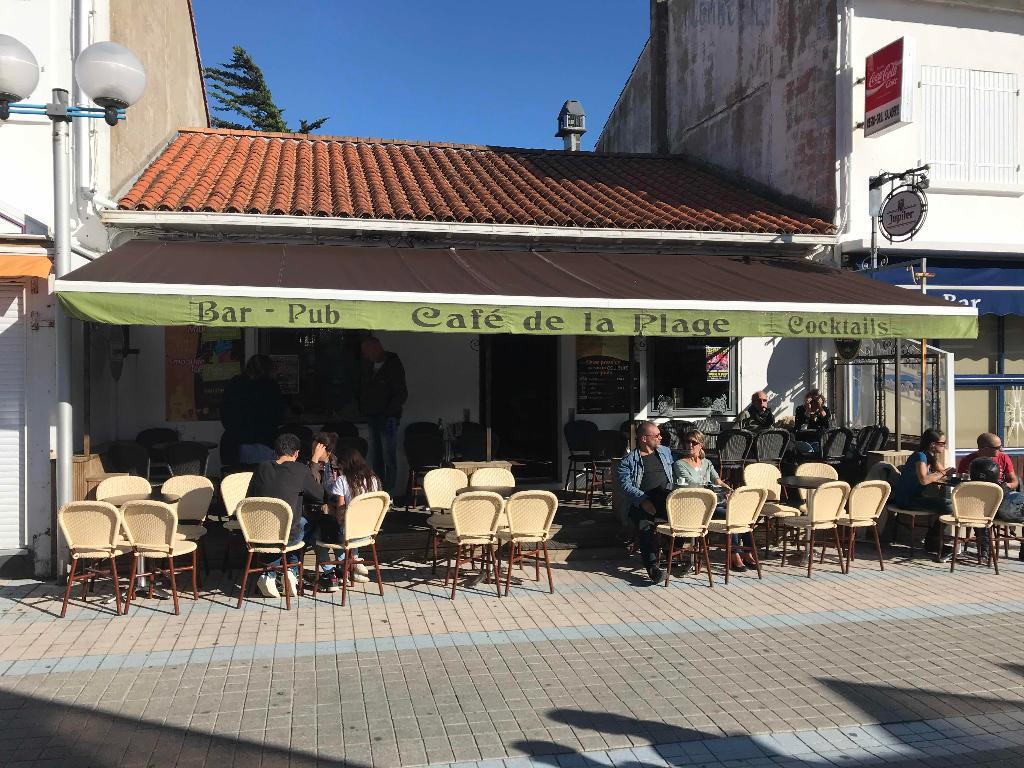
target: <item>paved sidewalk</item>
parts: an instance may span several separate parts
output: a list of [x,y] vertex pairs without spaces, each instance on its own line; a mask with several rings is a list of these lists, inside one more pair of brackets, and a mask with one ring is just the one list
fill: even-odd
[[384,599],[362,584],[343,609],[338,595],[299,599],[288,613],[281,602],[252,597],[241,611],[212,579],[198,602],[183,598],[180,618],[166,601],[141,600],[126,617],[115,617],[111,607],[76,601],[61,621],[58,588],[33,582],[5,582],[0,596],[0,765],[98,766],[421,765],[570,766],[1024,765],[1024,662],[1020,653],[1024,597],[1024,564],[1004,559],[1000,576],[968,564],[955,572],[926,561],[889,560],[883,574],[865,558],[848,577],[827,560],[809,581],[800,569],[768,562],[762,582],[750,571],[712,589],[693,575],[655,588],[629,562],[556,567],[554,596],[530,578],[501,600],[488,585],[460,591],[454,603],[428,569],[386,567]]

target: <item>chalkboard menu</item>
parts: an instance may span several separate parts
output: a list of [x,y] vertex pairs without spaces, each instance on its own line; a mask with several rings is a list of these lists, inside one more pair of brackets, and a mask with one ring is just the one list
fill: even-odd
[[587,336],[577,337],[577,414],[625,413],[628,409],[627,394],[628,368],[628,340],[622,337],[610,338]]

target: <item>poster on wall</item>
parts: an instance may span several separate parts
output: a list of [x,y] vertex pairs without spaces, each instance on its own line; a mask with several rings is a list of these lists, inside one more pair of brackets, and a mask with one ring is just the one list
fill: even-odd
[[218,420],[220,416],[220,405],[227,382],[242,371],[244,352],[242,329],[192,326],[174,326],[165,328],[165,412],[167,421],[195,421]]
[[576,336],[577,378],[577,414],[625,413],[628,409],[627,386],[629,363],[628,338],[622,337]]
[[913,100],[915,79],[913,75],[913,40],[905,37],[896,40],[868,56],[865,62],[865,104],[864,137],[879,136],[912,121]]
[[276,377],[283,395],[295,395],[300,393],[299,356],[292,354],[273,354],[269,356],[275,365]]
[[728,347],[714,346],[705,346],[706,358],[706,380],[709,382],[728,382],[730,378],[729,351]]

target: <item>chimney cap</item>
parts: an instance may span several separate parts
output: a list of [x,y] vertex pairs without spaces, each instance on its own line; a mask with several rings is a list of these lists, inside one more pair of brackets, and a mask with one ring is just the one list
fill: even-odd
[[564,101],[558,116],[558,131],[554,136],[563,138],[568,135],[573,134],[581,135],[586,132],[586,121],[585,112],[581,103],[573,99]]

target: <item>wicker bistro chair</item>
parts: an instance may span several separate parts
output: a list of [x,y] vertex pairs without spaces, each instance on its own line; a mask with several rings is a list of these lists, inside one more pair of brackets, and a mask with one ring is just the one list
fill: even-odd
[[119,440],[111,443],[101,455],[101,461],[106,472],[123,472],[148,479],[150,474],[150,455],[146,447],[134,441]]
[[[319,541],[315,542],[316,566],[313,591],[315,597],[318,591],[319,576],[323,566],[330,565],[342,569],[342,594],[341,605],[345,605],[349,583],[355,573],[350,568],[352,561],[351,551],[359,547],[370,546],[380,594],[383,598],[384,591],[375,541],[387,512],[391,505],[391,498],[387,492],[368,492],[355,497],[344,508],[343,539],[341,543]],[[326,549],[335,555],[333,559],[324,561],[319,560],[319,552],[321,548]],[[344,552],[344,559],[339,559],[334,553]]]
[[205,574],[209,574],[209,566],[205,549],[204,538],[207,532],[205,523],[214,494],[213,482],[204,476],[192,475],[174,475],[162,484],[162,491],[167,494],[181,496],[175,505],[179,523],[177,531],[186,540],[196,542],[198,550],[198,557],[202,560]]
[[846,561],[846,570],[848,574],[855,555],[855,536],[857,528],[871,528],[876,544],[876,549],[880,565],[880,570],[884,571],[884,563],[878,528],[879,520],[891,492],[890,484],[882,480],[863,481],[852,488],[848,498],[846,512],[837,518],[837,524],[848,531],[848,537]]
[[229,537],[225,545],[224,557],[221,569],[231,575],[230,558],[232,546],[232,540],[241,536],[241,527],[236,513],[239,503],[245,498],[253,476],[253,471],[244,471],[230,474],[222,478],[220,485],[220,494],[225,510],[225,515],[220,520]]
[[600,430],[592,437],[590,449],[591,459],[587,465],[586,501],[589,510],[593,505],[595,492],[599,490],[604,493],[611,480],[612,460],[622,457],[626,452],[628,445],[628,438],[616,430]]
[[510,470],[500,467],[483,467],[474,471],[469,480],[470,487],[501,487],[514,488],[517,483],[513,474]]
[[[136,576],[149,577],[149,596],[153,598],[154,582],[157,576],[167,573],[170,581],[175,615],[180,614],[176,574],[191,571],[192,577],[193,599],[198,601],[196,543],[177,537],[177,514],[172,506],[158,501],[138,501],[125,504],[123,508],[124,529],[134,552],[130,575],[130,584],[125,603],[125,613],[135,596]],[[175,565],[175,557],[192,554],[190,565]],[[142,557],[147,558],[147,566],[151,569],[142,573],[137,572]],[[153,565],[163,560],[167,561],[166,568]]]
[[[292,565],[287,562],[288,553],[300,551],[305,547],[305,542],[288,545],[292,523],[292,507],[286,502],[272,497],[248,497],[240,501],[235,512],[245,541],[247,557],[242,577],[237,608],[241,609],[249,574],[257,573],[281,572],[287,609],[290,610],[291,598],[288,579],[283,576],[287,568],[301,567],[301,561]],[[253,556],[258,554],[267,555],[280,555],[281,564],[252,567]],[[303,580],[300,576],[297,580],[299,593],[303,594]]]
[[587,475],[586,467],[591,460],[590,450],[592,438],[599,430],[598,425],[592,421],[579,419],[565,423],[563,433],[569,452],[564,488],[565,492],[572,490],[575,495],[577,488],[577,481],[581,473],[586,481]]
[[[821,462],[805,462],[797,467],[794,474],[799,477],[809,477],[820,478],[832,481],[840,479],[837,469],[833,466],[829,464]],[[808,492],[806,489],[798,489],[798,491],[801,502],[799,507],[801,514],[807,514],[807,499],[813,496],[815,491]]]
[[749,552],[754,559],[759,579],[763,578],[756,543],[750,546],[733,544],[732,535],[751,534],[760,516],[768,495],[767,489],[750,486],[745,486],[732,491],[726,506],[726,516],[724,520],[710,520],[708,527],[708,532],[725,535],[725,584],[729,583],[729,573],[732,568],[732,555],[736,549]]
[[730,429],[720,434],[717,439],[717,447],[719,471],[724,479],[731,480],[734,474],[746,464],[754,444],[755,437],[753,433],[744,429]]
[[163,458],[169,470],[171,476],[184,475],[192,475],[205,476],[208,468],[209,450],[206,446],[197,442],[186,441],[167,444],[163,450]]
[[[702,553],[709,580],[709,587],[714,587],[707,542],[708,526],[717,504],[717,497],[714,491],[703,488],[680,488],[671,492],[666,500],[668,523],[658,525],[657,530],[660,540],[669,539],[668,557],[666,570],[665,587],[669,584],[673,562],[676,556],[691,553],[698,555]],[[676,545],[677,539],[683,539],[684,543],[677,549]],[[699,548],[693,544],[693,540],[699,542]]]
[[[843,510],[850,493],[850,485],[841,481],[831,481],[820,486],[807,501],[808,510],[806,515],[781,519],[783,527],[792,531],[794,539],[798,544],[799,531],[804,531],[807,547],[807,576],[811,577],[814,557],[815,535],[817,531],[833,530],[841,571],[846,572],[837,524],[838,519]],[[782,567],[786,565],[786,549],[789,536],[783,535]],[[822,541],[822,563],[824,558],[824,550],[829,546]]]
[[445,586],[452,580],[451,600],[455,598],[459,575],[459,568],[465,557],[471,557],[475,547],[481,547],[484,553],[481,557],[481,567],[486,570],[489,565],[492,570],[497,593],[500,598],[500,573],[497,561],[497,529],[505,502],[499,494],[485,491],[473,491],[456,496],[452,503],[453,529],[445,539],[455,547],[455,568],[452,572],[450,553],[447,564]]
[[107,572],[97,568],[86,566],[83,561],[96,561],[109,560],[117,614],[122,613],[120,592],[116,558],[129,552],[131,547],[121,541],[122,513],[114,505],[101,501],[73,501],[61,507],[58,513],[58,524],[70,550],[71,568],[67,581],[60,617],[65,617],[72,587],[77,580],[83,583],[82,600],[85,601],[90,581]]
[[786,429],[768,429],[757,433],[754,439],[754,455],[758,462],[772,464],[778,467],[792,442],[792,434]]
[[103,501],[114,497],[137,494],[149,496],[153,490],[149,480],[143,477],[130,475],[124,475],[106,478],[99,483],[95,490],[96,500]]
[[438,557],[438,545],[454,527],[451,514],[451,506],[458,490],[468,487],[469,483],[467,476],[462,470],[451,468],[439,468],[427,472],[423,480],[423,488],[430,514],[426,522],[429,529],[425,559],[433,552],[432,573],[436,573]]
[[762,508],[761,516],[766,522],[765,549],[765,557],[768,555],[770,537],[774,536],[775,542],[778,543],[778,522],[781,518],[798,516],[802,513],[795,507],[781,504],[781,487],[779,483],[781,476],[781,471],[776,464],[757,462],[745,466],[743,473],[744,486],[762,488],[767,491],[767,498]]
[[1003,489],[999,484],[979,481],[967,481],[953,488],[952,495],[953,514],[939,516],[939,523],[954,527],[952,536],[942,531],[941,543],[953,539],[953,551],[950,561],[950,573],[954,571],[960,544],[975,541],[978,547],[979,564],[981,559],[981,548],[976,533],[971,529],[984,529],[984,534],[989,540],[987,566],[994,567],[995,575],[999,574],[997,544],[993,528],[994,518],[1003,499]]
[[[540,561],[543,556],[548,578],[550,593],[554,593],[553,579],[547,545],[551,535],[551,528],[558,505],[558,498],[552,492],[540,490],[531,490],[514,493],[505,503],[503,518],[507,521],[507,529],[497,529],[496,534],[499,544],[508,544],[509,549],[506,572],[505,595],[508,595],[511,582],[512,564],[525,558],[533,559],[535,564],[535,580],[540,581]],[[533,550],[523,553],[522,544],[534,544]]]
[[440,467],[444,460],[445,448],[443,433],[434,422],[412,422],[406,427],[403,439],[403,446],[409,470],[406,486],[406,510],[417,505],[421,489],[421,478],[429,470]]

